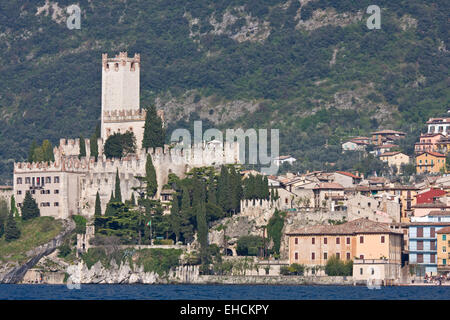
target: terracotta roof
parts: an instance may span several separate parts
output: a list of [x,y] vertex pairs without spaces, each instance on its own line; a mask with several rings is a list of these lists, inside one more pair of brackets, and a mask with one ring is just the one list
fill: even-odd
[[332,183],[326,182],[324,183],[320,183],[316,185],[317,186],[312,189],[344,189],[344,188],[341,184],[337,183]]
[[397,152],[386,152],[384,153],[379,155],[379,157],[392,156],[402,153],[399,151],[395,151]]
[[449,234],[450,232],[450,227],[445,227],[440,229],[435,233],[442,234]]
[[336,171],[336,173],[337,173],[351,177],[357,179],[362,179],[362,178],[351,173],[342,171]]
[[418,154],[418,156],[419,156],[426,153],[437,157],[445,157],[445,155],[443,154],[431,151],[425,151]]
[[446,194],[446,191],[439,189],[431,188],[430,190],[416,195],[415,196],[417,200],[416,204],[429,203],[433,203],[434,199],[443,196]]
[[383,145],[376,146],[373,148],[378,149],[385,148],[389,148],[398,147],[398,145],[392,144],[385,144]]
[[428,214],[428,216],[450,216],[450,211],[440,210],[433,210],[435,211],[430,211]]
[[362,218],[356,220],[350,221],[340,225],[323,225],[307,226],[292,232],[286,234],[291,235],[317,235],[321,234],[340,235],[367,234],[378,233],[382,233],[403,234],[398,230],[391,229],[389,223],[382,223],[369,220],[369,219]]
[[392,130],[383,130],[379,131],[370,133],[373,135],[376,134],[398,134],[405,135],[405,133],[403,132]]
[[13,186],[0,186],[0,190],[12,190],[13,188]]
[[280,156],[275,159],[278,160],[284,160],[290,158],[294,158],[289,155],[285,155],[287,156]]

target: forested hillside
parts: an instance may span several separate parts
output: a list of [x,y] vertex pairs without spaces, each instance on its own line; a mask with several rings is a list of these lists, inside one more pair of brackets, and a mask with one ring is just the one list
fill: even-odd
[[[69,30],[66,25],[66,9],[73,1],[10,0],[0,2],[0,183],[11,183],[13,161],[25,160],[31,141],[48,139],[55,145],[60,137],[90,136],[99,120],[101,91],[101,52],[114,55],[120,51],[141,53],[141,106],[155,104],[166,111],[170,131],[175,127],[192,125],[185,120],[206,119],[203,126],[257,128],[280,128],[281,151],[300,158],[299,168],[320,169],[333,162],[338,170],[352,165],[350,160],[342,157],[340,143],[348,136],[365,135],[378,128],[399,129],[409,134],[405,148],[416,140],[427,117],[445,114],[449,106],[448,50],[450,2],[445,0],[338,0],[249,0],[196,0],[76,1],[82,12],[80,30]],[[381,7],[381,30],[369,30],[366,25],[368,6],[373,4]]]

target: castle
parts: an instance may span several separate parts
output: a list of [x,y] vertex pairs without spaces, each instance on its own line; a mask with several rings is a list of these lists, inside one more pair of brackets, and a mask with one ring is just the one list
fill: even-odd
[[[14,163],[14,192],[17,208],[21,207],[26,191],[30,191],[39,206],[42,216],[52,216],[59,219],[66,219],[72,215],[80,214],[89,217],[94,215],[96,193],[99,192],[103,213],[115,184],[116,170],[119,172],[122,195],[122,199],[130,199],[133,193],[138,198],[137,188],[143,187],[138,177],[145,176],[145,167],[147,156],[151,156],[156,171],[158,186],[156,197],[160,194],[163,185],[167,183],[169,172],[182,177],[192,168],[197,167],[239,163],[239,143],[224,143],[216,141],[202,142],[183,149],[168,147],[145,150],[141,148],[144,131],[145,111],[140,108],[140,55],[136,54],[130,59],[125,51],[116,56],[109,59],[106,53],[102,55],[102,91],[101,136],[98,140],[98,156],[96,161],[90,154],[90,140],[86,139],[86,156],[80,158],[80,139],[60,139],[60,145],[54,148],[54,161],[37,163],[21,162]],[[136,138],[137,152],[121,159],[107,159],[103,153],[104,144],[111,133],[132,131]],[[163,113],[159,109],[158,114],[164,122]]]

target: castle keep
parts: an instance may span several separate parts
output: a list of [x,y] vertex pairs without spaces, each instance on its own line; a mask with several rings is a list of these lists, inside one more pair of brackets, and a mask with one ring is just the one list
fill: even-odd
[[[135,188],[144,187],[136,177],[145,176],[145,167],[147,156],[151,156],[156,171],[158,184],[157,198],[160,193],[163,185],[167,183],[169,173],[173,173],[181,177],[192,168],[206,166],[239,163],[239,145],[235,143],[202,142],[188,149],[170,148],[166,145],[162,148],[149,149],[148,153],[141,148],[145,121],[145,110],[140,110],[139,97],[139,83],[140,55],[136,54],[130,59],[125,51],[114,58],[108,58],[107,54],[102,54],[102,95],[101,136],[98,140],[98,154],[97,162],[90,154],[90,140],[86,139],[86,156],[79,158],[80,150],[80,139],[60,139],[60,143],[53,151],[55,161],[38,163],[20,162],[14,163],[14,194],[16,198],[16,204],[20,208],[25,196],[26,191],[30,191],[40,208],[42,216],[49,216],[65,219],[74,214],[79,214],[90,217],[94,215],[95,199],[98,190],[103,212],[114,188],[116,171],[119,171],[122,195],[122,199],[130,199],[134,191],[135,197],[139,196]],[[104,156],[103,148],[108,136],[116,132],[124,133],[131,130],[136,137],[138,152],[121,159],[108,159]],[[159,110],[158,115],[163,119],[163,113]]]

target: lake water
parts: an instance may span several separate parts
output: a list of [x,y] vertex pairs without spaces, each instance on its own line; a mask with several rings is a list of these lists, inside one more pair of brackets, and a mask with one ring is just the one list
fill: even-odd
[[0,284],[0,300],[74,300],[111,300],[115,299],[124,300],[254,300],[341,300],[345,299],[354,300],[408,300],[412,299],[417,300],[450,300],[450,286],[420,286],[398,287],[383,287],[379,289],[370,289],[366,287],[340,286],[316,286],[238,285],[92,285],[81,285],[80,289],[69,289],[64,285],[20,285]]

